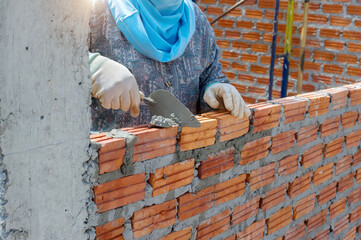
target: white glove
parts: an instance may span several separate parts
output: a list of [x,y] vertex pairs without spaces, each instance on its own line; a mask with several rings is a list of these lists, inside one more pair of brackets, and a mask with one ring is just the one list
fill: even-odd
[[[92,76],[92,96],[99,99],[103,107],[107,109],[120,109],[126,112],[130,107],[130,112],[133,117],[139,116],[140,95],[138,86],[136,80],[129,70],[125,66],[110,59],[104,59],[104,61]],[[103,58],[105,57],[99,56],[96,58]]]
[[212,83],[206,90],[203,98],[206,103],[211,107],[215,109],[219,108],[223,101],[224,106],[229,112],[230,110],[232,115],[238,118],[242,118],[244,116],[249,117],[251,113],[249,108],[247,106],[239,93],[235,87],[230,84],[224,83]]

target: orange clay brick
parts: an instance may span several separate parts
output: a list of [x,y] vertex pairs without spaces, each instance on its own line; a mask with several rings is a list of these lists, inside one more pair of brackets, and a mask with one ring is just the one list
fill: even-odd
[[101,226],[97,226],[96,229],[96,235],[95,240],[99,240],[118,239],[124,239],[123,236],[125,219],[123,218],[119,218],[121,219],[118,219],[108,223]]
[[263,12],[259,10],[250,9],[246,9],[245,16],[245,17],[258,19],[262,19],[263,15]]
[[301,159],[301,163],[304,168],[307,168],[321,161],[323,157],[323,151],[322,144],[319,144],[306,150]]
[[346,156],[341,159],[337,161],[336,166],[335,174],[338,175],[344,172],[345,171],[349,170],[351,167],[352,155],[348,155],[350,156]]
[[266,220],[267,228],[267,234],[269,235],[290,224],[292,220],[292,206],[288,206],[279,210],[278,212],[274,213],[271,217]]
[[328,227],[327,229],[319,231],[315,236],[313,239],[314,240],[325,240],[329,239],[329,237],[330,231]]
[[193,179],[193,170],[195,161],[196,160],[192,159],[171,165],[155,170],[155,173],[151,173],[148,182],[152,186],[153,190],[153,197],[166,193],[169,191],[179,188],[179,187],[187,185],[191,183]]
[[361,205],[357,207],[358,208],[353,209],[349,217],[349,221],[352,223],[360,219],[361,219]]
[[293,219],[297,219],[309,213],[314,209],[315,203],[315,194],[311,194],[313,195],[308,195],[308,196],[302,199],[294,206],[293,213]]
[[325,143],[324,150],[324,156],[327,158],[329,158],[338,154],[342,152],[342,147],[344,139],[344,137],[342,137],[337,139],[336,139],[326,144]]
[[325,120],[320,126],[321,137],[323,138],[327,136],[331,135],[338,132],[340,123],[340,116],[338,116],[336,117],[330,118]]
[[231,236],[223,240],[236,240],[236,235],[235,234]]
[[215,185],[215,191],[214,189],[215,194],[214,201],[214,205],[218,205],[236,198],[244,194],[245,188],[246,174],[243,174],[231,179],[221,183]]
[[213,207],[214,191],[215,186],[212,186],[202,190],[195,194],[191,193],[187,193],[179,197],[178,198],[178,217],[179,221],[182,221],[196,215],[209,209]]
[[346,229],[349,223],[349,215],[347,215],[341,218],[336,222],[335,223],[333,231],[335,237],[336,236],[338,235]]
[[347,8],[347,14],[354,15],[361,15],[361,6],[355,5],[349,5]]
[[287,132],[281,133],[277,135],[272,138],[272,144],[271,146],[272,154],[275,154],[286,150],[293,147],[294,145],[295,135],[295,131],[293,130]]
[[348,112],[343,114],[341,120],[342,128],[344,129],[349,128],[355,126],[357,118],[358,118],[358,112],[356,111],[351,111],[353,112]]
[[358,152],[353,155],[353,160],[352,164],[353,166],[356,165],[361,162],[361,150],[358,151]]
[[358,185],[361,181],[361,169],[358,169],[356,172],[355,176],[356,182]]
[[325,13],[342,13],[343,11],[343,7],[338,4],[323,4],[322,7],[322,11]]
[[130,133],[136,136],[137,138],[134,143],[133,162],[138,162],[173,153],[176,151],[176,143],[177,127],[165,128],[149,128],[145,125],[135,127],[127,128],[123,128],[122,130]]
[[330,97],[328,96],[321,95],[316,93],[308,93],[304,94],[297,95],[300,97],[306,98],[309,100],[309,104],[308,111],[310,117],[314,117],[322,115],[328,113],[328,109],[330,101]]
[[361,104],[361,86],[357,85],[346,85],[342,87],[344,87],[348,89],[349,93],[348,92],[348,96],[350,99],[350,106],[353,106]]
[[[179,143],[181,151],[185,151],[200,148],[214,144],[217,124],[217,120],[215,119],[209,119],[204,117],[198,116],[196,116],[200,123],[201,123],[201,127],[197,128],[185,127],[183,128],[181,133],[180,134]],[[207,132],[208,130],[209,134]]]
[[265,223],[265,219],[262,219],[261,221],[255,222],[251,225],[246,228],[241,232],[240,231],[237,235],[237,239],[245,239],[259,240],[263,239],[264,233]]
[[300,121],[304,120],[305,116],[307,101],[305,100],[297,99],[293,97],[286,97],[288,98],[283,98],[272,101],[274,102],[281,105],[284,111],[284,118],[285,116],[284,124],[292,123],[293,122]]
[[297,178],[291,183],[289,185],[288,191],[288,195],[292,198],[301,193],[305,191],[310,188],[311,182],[312,173],[310,172],[305,174],[304,175]]
[[264,103],[258,103],[260,104],[255,104],[249,105],[249,108],[253,110],[253,120],[254,132],[264,131],[265,130],[273,128],[277,126],[278,126],[280,117],[281,117],[281,105],[276,104]]
[[352,203],[355,204],[359,202],[360,200],[361,202],[361,188],[359,188],[355,190],[350,193],[348,199],[348,203]]
[[101,144],[101,146],[98,151],[99,157],[98,156],[99,162],[99,174],[101,174],[117,170],[122,166],[125,153],[125,142],[124,138],[115,138],[107,137],[104,132],[100,134],[90,135],[91,140]]
[[176,214],[177,212],[176,207],[177,203],[176,199],[160,204],[144,208],[135,212],[134,213],[132,219],[132,226],[134,239],[142,236],[147,235],[154,231],[156,229],[161,229],[173,225],[176,221]]
[[144,199],[145,195],[145,185],[146,187],[145,178],[145,173],[134,175],[114,180],[94,187],[94,201],[97,206],[99,212],[103,212],[123,206],[140,200]]
[[332,178],[333,174],[332,175],[334,163],[332,162],[328,164],[327,164],[316,169],[313,176],[313,180],[314,186],[318,185]]
[[336,196],[337,184],[337,182],[334,182],[330,184],[322,189],[320,193],[317,197],[318,201],[319,204],[323,204],[326,203],[332,199]]
[[352,240],[356,239],[356,226],[355,226],[348,231],[343,240]]
[[341,178],[338,184],[337,190],[338,192],[342,192],[352,187],[353,183],[353,174],[351,173],[345,176],[346,177]]
[[342,108],[346,106],[347,100],[348,90],[339,88],[330,88],[325,90],[319,91],[323,93],[328,93],[331,97],[332,110],[334,110]]
[[208,160],[201,162],[198,168],[198,175],[200,179],[203,179],[208,177],[214,175],[232,168],[234,164],[233,160],[234,158],[234,147],[227,149],[219,152],[208,155]]
[[288,184],[283,184],[283,185],[277,188],[273,189],[265,194],[261,201],[261,205],[262,211],[264,211],[270,209],[279,204],[284,202],[286,197],[287,185]]
[[339,215],[343,212],[344,212],[346,203],[346,197],[330,205],[329,210],[329,215],[330,219],[332,219]]
[[260,197],[258,196],[250,200],[246,203],[240,206],[235,207],[232,214],[232,226],[237,225],[253,216],[257,215],[257,214],[259,210],[259,205]]
[[257,169],[252,171],[248,174],[247,175],[247,182],[249,183],[251,191],[253,191],[259,188],[272,183],[275,179],[275,170],[274,172],[275,167],[275,163],[272,163],[264,167],[261,167]]
[[301,128],[296,135],[297,144],[298,146],[302,146],[317,139],[317,132],[318,128],[317,123],[316,125],[312,125],[304,127]]
[[222,110],[224,111],[211,112],[203,114],[201,115],[203,116],[212,119],[216,119],[217,121],[217,130],[220,134],[221,135],[220,140],[220,142],[227,141],[245,135],[249,130],[249,121],[248,117],[243,117],[242,119],[238,119],[232,115],[228,111]]
[[286,157],[279,161],[278,171],[277,171],[280,176],[284,176],[288,175],[297,171],[298,165],[298,154],[297,154],[290,156]]
[[218,235],[228,230],[229,229],[230,217],[230,209],[228,209],[224,211],[200,223],[200,224],[197,229],[197,238],[198,240],[202,240],[209,239]]
[[306,224],[302,223],[295,226],[288,231],[287,232],[284,238],[284,240],[295,240],[302,239],[306,233],[306,230],[305,225]]
[[359,130],[354,132],[353,132],[349,134],[345,137],[345,141],[347,149],[354,147],[356,147],[360,145],[361,134],[361,130]]
[[166,236],[158,240],[189,240],[191,237],[192,232],[192,227],[190,226],[182,230],[175,232],[173,232]]
[[308,232],[311,232],[322,226],[326,223],[327,217],[327,208],[316,215],[307,220],[307,224]]
[[247,143],[241,152],[241,159],[240,164],[243,165],[256,161],[267,156],[268,155],[268,151],[270,144],[270,137],[268,136],[263,138]]

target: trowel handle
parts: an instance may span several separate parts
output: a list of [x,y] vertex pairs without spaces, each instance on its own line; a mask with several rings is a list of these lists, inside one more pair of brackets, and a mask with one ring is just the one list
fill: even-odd
[[148,104],[154,104],[157,102],[155,101],[151,98],[145,97],[144,93],[140,91],[139,90],[140,96],[141,101],[143,101]]

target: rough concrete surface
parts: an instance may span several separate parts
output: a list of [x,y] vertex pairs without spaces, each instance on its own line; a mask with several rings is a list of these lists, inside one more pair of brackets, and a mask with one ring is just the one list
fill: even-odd
[[0,239],[29,239],[33,240],[52,239],[88,239],[85,224],[88,213],[86,208],[89,185],[83,182],[84,163],[88,158],[87,151],[89,144],[89,118],[90,86],[87,47],[91,0],[71,1],[38,0],[32,1],[19,0],[15,1],[0,1],[0,50],[1,54],[0,67],[0,216]]

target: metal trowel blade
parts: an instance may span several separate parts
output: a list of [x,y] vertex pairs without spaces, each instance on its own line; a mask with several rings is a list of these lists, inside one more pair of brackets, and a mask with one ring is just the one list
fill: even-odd
[[148,97],[154,101],[154,103],[146,103],[148,104],[151,115],[156,115],[172,119],[174,116],[180,120],[179,125],[183,127],[193,127],[195,128],[200,127],[200,123],[187,107],[186,107],[171,93],[165,90],[156,90]]

